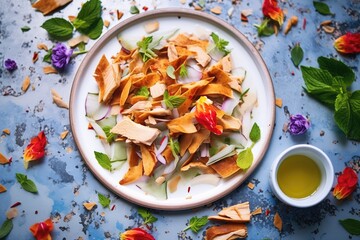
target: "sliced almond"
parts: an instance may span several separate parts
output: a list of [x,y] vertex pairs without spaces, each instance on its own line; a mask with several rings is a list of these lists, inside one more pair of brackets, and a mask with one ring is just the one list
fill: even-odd
[[330,25],[332,22],[331,20],[326,20],[322,22],[321,21],[320,26]]
[[252,212],[251,213],[252,216],[257,215],[262,213],[262,211],[261,207],[260,207],[256,209]]
[[195,3],[193,3],[193,6],[195,10],[200,11],[202,10],[202,7],[199,5]]
[[52,96],[55,96],[62,99],[61,95],[54,89],[51,89],[51,92]]
[[10,129],[8,128],[6,128],[2,130],[3,133],[9,135],[10,135]]
[[39,43],[38,45],[37,43],[37,47],[39,50],[43,50],[48,51],[48,49],[47,45],[43,43]]
[[255,184],[254,184],[251,182],[250,181],[247,185],[249,189],[253,190],[255,188]]
[[279,214],[278,213],[277,211],[275,214],[273,223],[276,228],[281,232],[282,230],[282,220]]
[[159,22],[157,21],[153,21],[146,23],[144,26],[145,32],[149,34],[154,32],[158,30],[159,28]]
[[76,46],[82,42],[87,43],[89,41],[89,37],[88,37],[84,35],[79,35],[81,36],[75,37],[71,39],[67,42],[70,47],[72,48]]
[[322,27],[322,28],[325,32],[330,34],[334,32],[335,30],[335,28],[331,26],[325,25],[323,26]]
[[53,101],[57,106],[61,108],[64,108],[68,109],[69,107],[69,105],[60,98],[59,98],[55,96],[53,96]]
[[92,210],[95,205],[96,207],[96,203],[94,202],[87,202],[83,203],[83,206],[89,211],[91,211]]
[[276,98],[275,103],[276,106],[280,108],[282,107],[283,103],[282,99],[280,98]]
[[64,131],[60,134],[60,137],[62,140],[65,139],[69,132],[68,130]]
[[14,218],[18,215],[18,211],[16,207],[13,207],[9,209],[6,213],[7,220],[8,219],[12,219]]
[[50,66],[47,66],[43,67],[43,73],[46,74],[57,74],[58,72],[54,67]]
[[44,14],[42,15],[47,15],[49,14],[60,7],[61,7],[67,4],[73,0],[39,0],[32,4],[32,7],[37,9],[38,10]]
[[120,20],[124,14],[124,13],[118,10],[117,11],[117,19]]
[[210,9],[211,12],[217,15],[220,15],[222,12],[222,8],[219,6],[215,6],[214,8]]
[[10,163],[10,160],[7,158],[0,152],[0,164],[2,164],[2,165]]
[[26,76],[22,83],[22,88],[21,86],[22,91],[26,92],[28,89],[30,85],[30,77],[28,76]]
[[7,191],[6,187],[1,184],[0,185],[0,193],[2,193]]
[[106,20],[103,21],[105,27],[108,28],[110,25],[110,21]]
[[181,179],[181,177],[182,176],[178,175],[174,177],[169,180],[168,185],[169,191],[172,193],[176,191],[177,189],[178,184]]

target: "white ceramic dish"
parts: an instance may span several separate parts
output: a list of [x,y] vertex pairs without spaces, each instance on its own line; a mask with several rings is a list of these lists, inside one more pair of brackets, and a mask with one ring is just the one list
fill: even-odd
[[[315,205],[322,201],[329,193],[333,185],[334,175],[334,170],[331,162],[328,156],[320,149],[314,146],[310,145],[303,144],[299,144],[291,147],[283,151],[275,160],[272,165],[270,173],[270,185],[273,192],[279,200],[291,206],[302,208],[310,207]],[[319,167],[321,174],[321,181],[319,186],[315,193],[305,198],[292,198],[283,193],[279,186],[277,182],[277,172],[279,167],[283,160],[290,156],[294,155],[303,155],[308,157],[314,160]]]
[[[70,99],[70,122],[75,141],[84,160],[89,168],[102,184],[123,198],[140,205],[151,208],[169,210],[178,210],[192,208],[208,204],[228,194],[240,185],[254,170],[258,166],[268,147],[273,130],[275,117],[275,100],[272,82],[267,68],[260,55],[250,42],[239,31],[216,17],[200,12],[177,8],[178,9],[160,9],[144,13],[125,20],[115,26],[100,38],[87,54],[79,68],[73,83]],[[179,28],[180,32],[195,33],[201,28],[214,32],[229,42],[229,46],[236,67],[243,67],[247,72],[246,80],[243,86],[257,92],[258,106],[253,110],[252,118],[261,128],[261,140],[253,147],[254,160],[252,166],[245,172],[241,172],[226,180],[222,180],[218,186],[206,185],[196,185],[191,188],[191,198],[186,198],[188,186],[179,186],[177,191],[169,195],[167,200],[158,200],[137,188],[135,184],[122,186],[118,182],[126,171],[126,167],[119,171],[110,172],[104,169],[99,165],[94,156],[94,151],[104,152],[102,145],[95,137],[95,132],[87,130],[88,122],[85,116],[85,99],[88,92],[98,92],[96,83],[92,75],[100,58],[104,54],[109,58],[121,49],[116,36],[120,33],[128,38],[140,40],[145,34],[144,25],[148,21],[156,19],[160,24],[159,32]]]

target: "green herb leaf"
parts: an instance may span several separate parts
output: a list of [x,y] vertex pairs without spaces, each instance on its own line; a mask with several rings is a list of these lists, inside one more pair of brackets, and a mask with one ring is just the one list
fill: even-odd
[[335,121],[339,127],[345,134],[349,138],[358,141],[360,140],[360,129],[359,125],[360,119],[360,89],[351,94],[345,93],[338,95],[335,102],[335,110],[334,117]]
[[342,219],[344,220],[339,220],[340,223],[344,228],[347,232],[353,235],[360,235],[360,221],[355,219]]
[[141,87],[137,92],[136,95],[139,96],[143,96],[148,98],[150,94],[149,89],[145,86]]
[[[111,132],[112,127],[110,126],[106,126],[102,127],[102,128],[106,136],[106,139],[108,143],[110,143],[114,141],[116,136],[116,134],[112,133]],[[96,157],[96,154],[95,155]]]
[[273,35],[275,31],[274,30],[271,26],[268,25],[268,24],[270,20],[271,19],[265,19],[260,25],[256,24],[254,25],[257,29],[259,37],[260,36],[269,36]]
[[26,32],[30,30],[31,28],[28,26],[23,26],[25,27],[21,27],[22,32]]
[[318,60],[319,67],[324,70],[327,70],[333,77],[337,77],[338,76],[343,78],[343,81],[346,87],[349,87],[355,79],[355,74],[353,70],[342,62],[333,58],[319,57]]
[[174,73],[175,71],[174,67],[170,65],[169,65],[166,70],[167,75],[171,78],[174,79],[176,78]]
[[48,50],[46,54],[43,58],[43,62],[46,62],[51,64],[52,62],[51,58],[52,54],[52,48]]
[[251,148],[246,148],[246,149],[242,151],[238,154],[237,161],[237,166],[242,169],[245,170],[246,170],[252,165],[253,159],[253,154]]
[[188,72],[187,68],[185,64],[182,64],[180,68],[180,72],[179,73],[180,77],[184,78],[188,76]]
[[205,216],[199,218],[196,216],[195,216],[191,218],[188,225],[183,231],[187,231],[189,229],[196,233],[200,231],[200,229],[208,223],[208,218],[209,217]]
[[98,193],[98,199],[100,204],[105,208],[109,207],[111,200],[107,197],[103,195],[100,193]]
[[250,132],[249,136],[252,142],[254,143],[258,142],[261,136],[260,128],[259,127],[257,123],[254,123]]
[[86,51],[86,48],[85,50],[86,46],[86,43],[84,42],[80,42],[77,46],[79,51],[82,52]]
[[166,106],[170,109],[176,108],[180,106],[186,99],[185,97],[178,96],[176,95],[170,96],[167,90],[164,93],[164,102]]
[[134,5],[130,7],[130,13],[133,14],[139,14],[140,11],[139,10],[137,6]]
[[0,239],[4,238],[5,237],[10,233],[13,227],[13,224],[12,219],[6,219],[3,223],[0,228]]
[[218,149],[214,147],[210,147],[209,150],[209,155],[211,156],[215,155],[218,151]]
[[63,41],[67,40],[71,38],[73,34],[73,25],[68,21],[62,18],[52,18],[42,23],[41,27],[45,29],[51,37],[57,40]]
[[212,38],[215,44],[217,49],[220,51],[221,51],[226,55],[230,53],[230,52],[226,47],[228,46],[229,42],[224,40],[225,39],[221,39],[218,35],[213,32],[210,35]]
[[153,37],[151,36],[147,36],[149,37],[142,38],[144,39],[136,43],[139,48],[139,52],[142,57],[143,62],[145,62],[149,59],[156,57],[157,57],[157,54],[151,49],[155,47],[159,44],[160,41],[152,43],[153,41]]
[[97,22],[93,25],[92,26],[88,32],[84,32],[84,34],[86,34],[89,38],[94,40],[98,38],[99,38],[102,33],[103,27],[104,26],[102,18],[99,18]]
[[198,3],[198,4],[201,8],[205,8],[206,2],[205,0],[199,0]]
[[337,79],[332,77],[332,76],[328,71],[311,67],[301,66],[301,70],[302,74],[306,87],[306,91],[310,94],[315,98],[332,108],[334,107],[335,100],[337,95],[342,92],[342,86],[338,83]]
[[26,177],[28,176],[20,173],[16,173],[16,178],[17,180],[24,190],[25,190],[32,193],[37,193],[38,191],[36,186],[34,182]]
[[102,153],[100,152],[94,151],[95,157],[101,167],[103,167],[103,168],[108,170],[111,171],[111,161],[107,154]]
[[291,51],[291,59],[293,63],[296,67],[298,67],[302,60],[303,59],[304,53],[301,47],[300,48],[300,44],[296,44],[294,48]]
[[102,10],[101,3],[99,0],[90,0],[86,2],[85,2],[82,7],[77,16],[74,20],[73,23],[74,27],[80,32],[89,32],[89,28],[93,26],[98,22],[101,17]]
[[171,150],[174,156],[175,155],[179,155],[180,151],[180,145],[178,141],[176,140],[177,141],[173,141],[173,140],[170,136],[169,138],[169,145]]
[[316,1],[313,1],[313,5],[318,12],[323,15],[333,15],[333,14],[330,10],[329,6],[325,3]]
[[144,222],[144,224],[152,223],[157,221],[158,219],[149,212],[150,211],[142,208],[139,208],[138,210],[138,214],[143,218]]

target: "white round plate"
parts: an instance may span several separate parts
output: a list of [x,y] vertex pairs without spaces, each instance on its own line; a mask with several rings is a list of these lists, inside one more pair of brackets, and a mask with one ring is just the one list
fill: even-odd
[[[70,102],[70,122],[75,141],[84,160],[92,172],[102,184],[123,198],[140,205],[150,208],[168,210],[183,210],[205,205],[219,199],[237,188],[254,170],[258,166],[268,147],[273,131],[275,116],[275,101],[273,85],[267,68],[261,56],[249,41],[236,29],[220,19],[205,13],[186,9],[178,8],[174,9],[160,9],[146,12],[127,19],[115,26],[100,38],[87,54],[80,66],[75,77],[71,91]],[[254,161],[252,165],[246,172],[240,171],[232,177],[221,181],[218,186],[206,185],[196,185],[191,188],[190,198],[187,185],[179,186],[177,191],[169,195],[167,200],[159,200],[150,195],[146,194],[134,184],[128,185],[120,185],[119,181],[127,169],[109,172],[100,166],[94,156],[94,151],[104,152],[104,148],[98,139],[96,139],[94,131],[88,130],[88,122],[85,116],[85,101],[87,93],[98,91],[97,85],[92,75],[100,58],[104,54],[109,58],[117,53],[120,49],[120,45],[117,39],[119,33],[128,39],[135,39],[140,40],[143,36],[147,35],[144,29],[144,23],[156,20],[161,24],[158,32],[171,30],[179,28],[179,32],[196,33],[201,28],[207,31],[214,32],[229,42],[228,48],[231,49],[231,54],[235,67],[243,67],[247,72],[246,78],[243,84],[244,89],[250,88],[251,91],[256,91],[258,98],[258,103],[252,114],[252,120],[258,124],[261,130],[261,139],[253,148]]]

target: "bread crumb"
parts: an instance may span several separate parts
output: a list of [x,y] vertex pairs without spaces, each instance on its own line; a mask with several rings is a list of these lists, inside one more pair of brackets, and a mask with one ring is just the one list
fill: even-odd
[[30,77],[28,76],[26,76],[22,83],[22,87],[21,88],[23,92],[26,92],[28,89],[30,85]]
[[280,108],[282,108],[283,102],[281,98],[276,98],[275,103],[276,106]]
[[249,189],[253,190],[255,188],[255,184],[254,184],[251,182],[250,181],[247,185]]
[[43,67],[43,73],[46,74],[57,74],[58,72],[54,67],[50,66],[47,66]]
[[1,184],[0,185],[0,193],[2,193],[7,191],[6,187]]
[[8,128],[6,128],[2,130],[3,133],[9,135],[10,135],[10,129]]
[[222,8],[220,6],[216,6],[210,10],[211,12],[217,15],[220,15],[222,12]]
[[92,210],[95,205],[96,207],[96,203],[94,202],[87,202],[83,203],[83,206],[89,211],[91,211]]
[[262,213],[262,211],[261,207],[260,207],[256,209],[250,214],[253,215],[257,215]]
[[65,139],[69,132],[68,130],[64,131],[60,134],[60,137],[62,140]]
[[282,220],[279,214],[278,213],[277,211],[275,214],[273,223],[276,228],[281,232],[282,230]]

